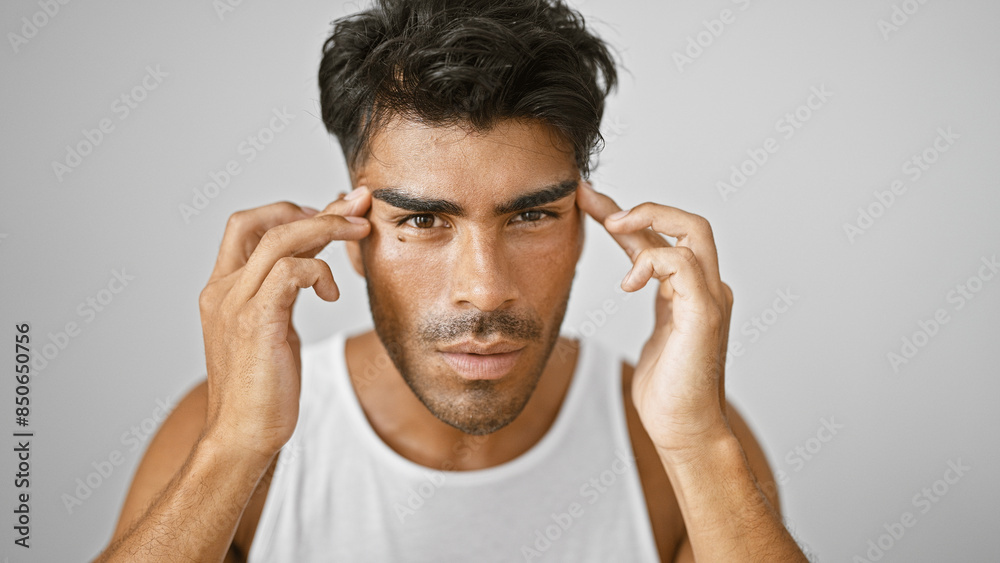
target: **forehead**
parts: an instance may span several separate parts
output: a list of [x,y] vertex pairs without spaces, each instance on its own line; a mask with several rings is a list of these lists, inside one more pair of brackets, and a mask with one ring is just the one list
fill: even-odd
[[432,126],[396,118],[372,136],[369,154],[357,171],[358,183],[364,183],[372,189],[396,187],[427,197],[491,201],[505,200],[526,190],[559,183],[568,179],[580,179],[571,145],[560,137],[552,127],[538,121],[504,120],[488,131],[477,132],[461,125]]

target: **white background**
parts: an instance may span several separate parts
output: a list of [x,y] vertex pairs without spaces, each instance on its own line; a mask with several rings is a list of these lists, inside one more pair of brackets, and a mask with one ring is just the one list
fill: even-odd
[[[1000,550],[996,396],[1000,395],[1000,276],[980,266],[1000,251],[1000,105],[1000,4],[990,1],[670,1],[585,0],[577,4],[597,31],[617,48],[627,69],[605,115],[606,150],[592,179],[625,207],[650,199],[701,214],[713,223],[723,274],[737,296],[730,339],[744,346],[727,371],[728,393],[755,428],[776,472],[784,472],[783,506],[790,528],[816,561],[857,561],[905,511],[917,522],[887,549],[882,561],[988,561]],[[210,2],[71,2],[46,18],[37,2],[18,0],[0,6],[2,75],[0,265],[3,374],[13,372],[14,324],[29,321],[37,352],[48,342],[51,357],[31,381],[31,550],[14,546],[14,381],[10,374],[0,381],[0,430],[7,435],[0,458],[0,555],[13,562],[86,560],[106,544],[145,442],[136,441],[159,413],[157,401],[174,403],[205,373],[197,300],[211,270],[227,217],[234,211],[285,199],[320,208],[348,187],[342,156],[318,117],[316,71],[330,20],[359,9],[357,3],[246,1],[221,16]],[[597,338],[634,359],[652,326],[651,287],[627,300],[615,288],[628,268],[627,257],[592,222],[564,330]],[[348,266],[342,247],[325,251],[343,292],[341,302],[329,305],[304,292],[295,311],[306,343],[371,324],[363,284]],[[106,117],[115,128],[70,172],[57,175],[52,166]],[[249,163],[238,147],[283,107],[295,118]],[[723,198],[717,186],[771,137],[778,147],[739,189]],[[185,220],[180,211],[232,159],[242,170],[201,211]],[[888,359],[941,308],[948,318],[897,371]],[[940,127],[958,136],[916,180],[905,163],[934,145]],[[167,74],[127,116],[114,101],[141,85],[148,66]],[[124,459],[69,511],[65,500],[117,451]],[[971,468],[933,504],[916,500],[958,461]],[[843,225],[858,222],[859,206],[879,214],[862,234],[849,237]],[[886,192],[899,179],[906,191],[880,212],[873,191]],[[797,110],[809,119],[787,139],[778,120]],[[15,48],[10,41],[32,17],[46,24]],[[116,271],[135,278],[118,294],[103,292]],[[780,289],[798,296],[785,312],[769,311]],[[894,3],[914,13],[897,15],[898,30],[880,30],[879,19],[891,23]],[[978,291],[970,301],[949,292],[966,283]],[[813,87],[832,93],[804,110]],[[596,313],[609,298],[618,311],[604,320]],[[81,327],[75,337],[59,337],[69,321]],[[834,436],[820,431],[825,421],[842,426]],[[113,297],[97,312],[86,300]],[[767,332],[744,329],[756,316]],[[728,24],[711,23],[729,8]]]

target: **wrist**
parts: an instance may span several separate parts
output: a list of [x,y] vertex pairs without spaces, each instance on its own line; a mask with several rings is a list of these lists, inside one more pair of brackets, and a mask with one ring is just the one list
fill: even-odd
[[719,426],[696,436],[687,437],[683,439],[657,443],[656,450],[662,462],[668,467],[690,467],[697,470],[703,467],[714,465],[721,460],[730,458],[736,455],[742,455],[742,449],[738,440],[728,427],[724,425]]
[[206,429],[199,440],[195,450],[202,456],[230,464],[238,464],[243,467],[254,468],[259,467],[263,470],[269,465],[280,448],[270,448],[261,444],[251,445],[246,441],[240,439],[216,424]]

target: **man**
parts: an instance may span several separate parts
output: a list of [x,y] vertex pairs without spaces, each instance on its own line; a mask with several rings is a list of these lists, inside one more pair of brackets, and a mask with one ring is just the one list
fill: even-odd
[[[732,293],[720,279],[711,227],[703,218],[651,202],[624,211],[584,181],[596,146],[605,95],[615,86],[615,67],[604,44],[585,29],[583,19],[557,0],[383,0],[367,11],[339,21],[325,46],[319,74],[324,122],[342,145],[355,189],[320,211],[284,202],[235,213],[226,227],[215,269],[200,298],[208,379],[188,394],[160,429],[137,471],[104,561],[313,561],[803,561],[804,557],[780,522],[772,474],[750,430],[725,401],[723,375]],[[559,332],[584,240],[584,215],[591,215],[621,245],[634,263],[621,285],[628,292],[658,283],[655,327],[634,368],[593,344],[561,338]],[[331,269],[315,255],[332,240],[344,240],[353,266],[366,279],[375,332],[333,338],[301,351],[290,315],[299,289],[311,287],[324,301],[340,297]],[[678,238],[674,248],[662,236]]]

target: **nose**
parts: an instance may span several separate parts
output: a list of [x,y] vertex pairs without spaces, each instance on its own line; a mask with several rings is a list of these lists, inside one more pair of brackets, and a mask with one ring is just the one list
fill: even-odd
[[507,254],[507,250],[494,234],[486,233],[472,229],[463,233],[454,248],[451,289],[453,303],[462,309],[471,306],[485,312],[497,310],[510,305],[517,300],[519,294],[514,278],[514,270]]

